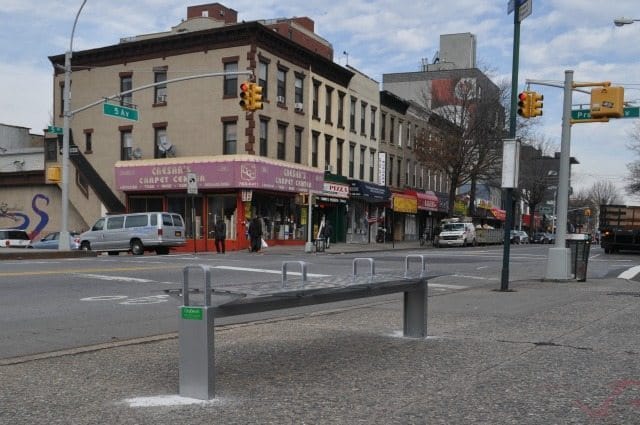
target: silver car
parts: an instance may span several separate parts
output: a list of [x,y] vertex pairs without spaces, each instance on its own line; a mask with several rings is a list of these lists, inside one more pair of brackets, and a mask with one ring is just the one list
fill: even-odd
[[[28,248],[43,249],[59,249],[60,232],[53,232],[48,234],[38,241],[31,244]],[[69,232],[69,246],[71,250],[76,250],[80,248],[80,244],[79,233],[75,232]]]

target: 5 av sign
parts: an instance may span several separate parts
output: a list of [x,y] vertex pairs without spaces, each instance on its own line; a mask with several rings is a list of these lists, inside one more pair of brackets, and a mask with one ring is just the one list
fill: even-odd
[[125,119],[133,121],[138,121],[138,110],[131,108],[107,103],[103,103],[103,114],[109,116]]

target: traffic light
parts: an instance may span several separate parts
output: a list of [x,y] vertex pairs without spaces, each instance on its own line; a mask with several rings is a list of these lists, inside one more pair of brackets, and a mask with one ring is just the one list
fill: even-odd
[[542,116],[543,114],[542,107],[543,109],[543,102],[544,96],[536,92],[529,92],[530,106],[530,117]]
[[243,111],[246,111],[251,110],[250,105],[251,100],[250,87],[250,83],[246,81],[245,81],[241,83],[240,88],[240,97],[241,99],[239,103]]
[[590,110],[592,118],[620,118],[624,116],[624,87],[603,87],[601,88],[593,88],[591,92]]
[[263,109],[262,97],[262,93],[263,89],[261,86],[256,83],[249,83],[250,103],[251,110]]
[[518,108],[517,112],[521,117],[526,118],[531,118],[531,96],[529,91],[523,91],[518,96],[519,103],[518,101]]

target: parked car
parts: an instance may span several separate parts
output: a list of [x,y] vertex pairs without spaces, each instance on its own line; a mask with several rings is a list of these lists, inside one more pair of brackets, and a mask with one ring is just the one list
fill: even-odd
[[[28,248],[43,249],[59,249],[60,232],[53,232],[48,234],[38,241],[31,244]],[[69,232],[69,243],[70,249],[75,250],[80,249],[80,242],[79,233],[75,232]]]
[[477,244],[475,226],[470,222],[453,221],[453,219],[444,219],[449,221],[447,221],[442,224],[442,228],[438,236],[436,244],[437,247],[448,246],[467,246],[471,245],[475,246]]
[[31,241],[27,232],[23,230],[13,229],[0,229],[0,247],[15,248],[25,248],[30,247]]
[[550,233],[538,232],[534,233],[534,234],[531,239],[531,243],[546,244],[550,244],[554,243],[555,239],[555,235]]
[[144,212],[138,213],[111,215],[100,218],[90,229],[80,235],[80,250],[106,251],[111,255],[116,255],[120,252],[130,252],[135,255],[141,255],[146,251],[154,251],[158,254],[168,254],[171,247],[183,246],[186,242],[185,237],[185,228],[183,218],[178,213],[158,212]]
[[528,234],[524,231],[514,230],[512,230],[510,236],[510,241],[513,245],[513,243],[518,244],[525,244],[529,243],[529,238]]

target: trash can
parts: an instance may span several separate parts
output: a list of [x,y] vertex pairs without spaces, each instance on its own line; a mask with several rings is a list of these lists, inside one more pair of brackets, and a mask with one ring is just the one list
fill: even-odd
[[324,252],[325,250],[325,239],[323,238],[319,238],[315,239],[316,248],[316,252]]
[[570,249],[571,259],[571,272],[575,277],[576,280],[581,281],[586,281],[587,270],[591,239],[589,234],[568,234],[566,240],[566,247]]

